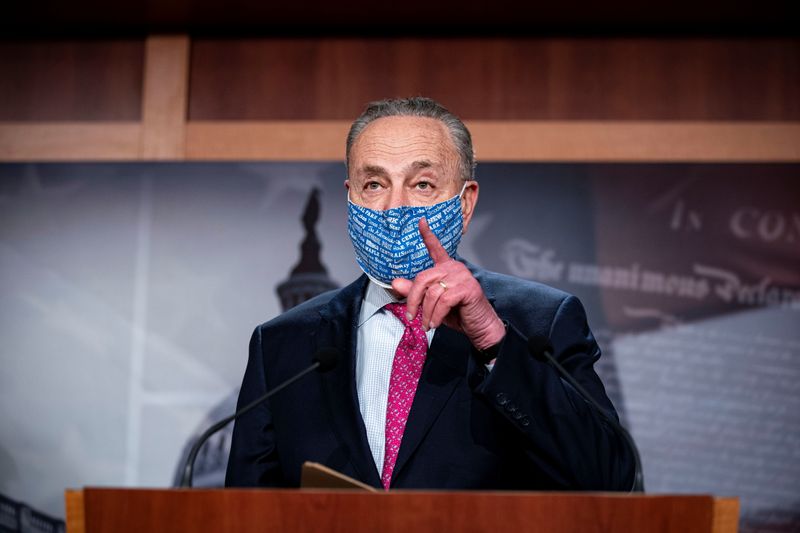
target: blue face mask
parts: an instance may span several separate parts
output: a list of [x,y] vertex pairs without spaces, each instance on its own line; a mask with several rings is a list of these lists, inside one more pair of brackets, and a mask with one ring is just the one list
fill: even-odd
[[455,253],[462,235],[463,221],[460,199],[466,186],[466,182],[461,193],[445,201],[429,206],[402,206],[382,211],[367,208],[351,202],[348,194],[348,231],[354,247],[358,264],[371,280],[383,287],[390,288],[392,280],[399,278],[413,279],[421,272],[433,266],[433,262],[425,246],[418,228],[418,221],[423,217],[451,258]]

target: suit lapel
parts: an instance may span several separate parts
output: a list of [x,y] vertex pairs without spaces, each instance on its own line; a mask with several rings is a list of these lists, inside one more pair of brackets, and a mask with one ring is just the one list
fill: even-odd
[[341,290],[320,312],[321,318],[320,326],[315,336],[317,349],[329,346],[337,348],[340,352],[342,358],[334,369],[322,375],[322,385],[335,434],[345,449],[351,463],[361,480],[373,486],[381,487],[380,476],[376,469],[366,436],[366,430],[361,416],[357,395],[355,375],[356,345],[356,326],[367,278],[363,276],[355,282]]
[[458,385],[466,376],[471,344],[465,336],[445,326],[440,326],[436,331],[427,355],[424,369],[417,388],[396,461],[393,477],[396,478],[435,422]]
[[[323,388],[335,433],[347,452],[351,463],[361,480],[375,487],[381,487],[380,474],[375,465],[367,439],[358,401],[355,376],[357,322],[367,281],[366,275],[341,290],[320,312],[322,318],[315,340],[317,349],[328,346],[336,347],[342,355],[342,359],[333,370],[322,375]],[[466,378],[470,360],[471,346],[467,337],[445,326],[440,326],[434,335],[410,413],[394,470],[394,477],[400,473],[437,419],[461,380]],[[480,269],[462,260],[479,281],[490,303],[494,306],[494,296],[485,282]]]
[[[424,369],[414,399],[398,454],[393,477],[398,476],[439,416],[461,380],[466,379],[469,371],[472,346],[466,336],[446,326],[442,325],[437,329],[428,352]],[[493,307],[495,302],[494,295],[485,282],[482,270],[458,258],[465,263],[481,285],[488,300]]]

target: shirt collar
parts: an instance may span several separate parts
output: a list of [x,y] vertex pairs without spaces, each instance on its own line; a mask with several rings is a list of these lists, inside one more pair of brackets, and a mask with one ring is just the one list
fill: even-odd
[[358,327],[360,327],[376,313],[380,311],[386,304],[404,301],[395,297],[390,290],[383,288],[371,281],[369,281],[363,300],[359,316]]

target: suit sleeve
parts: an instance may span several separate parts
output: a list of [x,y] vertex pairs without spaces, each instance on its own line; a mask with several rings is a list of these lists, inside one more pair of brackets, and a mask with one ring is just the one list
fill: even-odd
[[[244,415],[235,422],[229,459],[227,468],[225,485],[229,487],[282,486],[286,485],[281,472],[277,449],[275,430],[268,400]],[[254,331],[250,341],[248,362],[238,400],[237,409],[240,409],[266,393],[266,380],[264,364],[264,353],[261,326]]]
[[[554,486],[570,490],[629,490],[633,481],[634,459],[624,440],[559,375],[553,367],[530,356],[527,349],[527,340],[513,324],[509,325],[492,370],[476,389],[515,430],[523,459],[552,480]],[[568,296],[562,300],[555,313],[548,333],[557,359],[600,405],[615,416],[615,411],[593,366],[600,355],[600,350],[589,328],[583,307],[576,297]]]

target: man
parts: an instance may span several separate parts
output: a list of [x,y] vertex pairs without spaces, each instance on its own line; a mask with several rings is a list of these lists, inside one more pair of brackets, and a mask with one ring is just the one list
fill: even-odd
[[298,486],[302,462],[314,460],[373,486],[387,488],[629,490],[633,476],[633,460],[625,444],[551,367],[528,354],[527,337],[547,336],[560,363],[611,413],[615,412],[592,365],[601,356],[580,303],[570,295],[539,284],[485,271],[454,255],[461,236],[467,230],[479,197],[470,134],[459,119],[431,99],[414,98],[373,102],[353,124],[347,141],[348,228],[363,276],[345,288],[319,296],[256,328],[251,340],[249,361],[238,401],[241,407],[303,368],[320,347],[334,346],[342,353],[334,371],[305,378],[236,422],[226,481],[231,486]]

